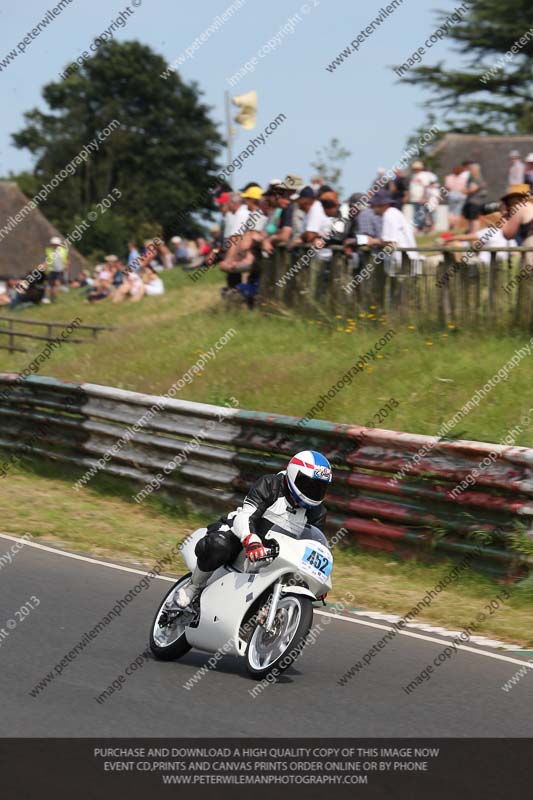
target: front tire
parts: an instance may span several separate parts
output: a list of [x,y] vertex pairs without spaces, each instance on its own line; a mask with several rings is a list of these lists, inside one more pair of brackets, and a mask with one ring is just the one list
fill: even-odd
[[192,622],[193,615],[185,611],[180,614],[169,624],[161,625],[165,605],[170,596],[180,587],[190,582],[191,572],[178,580],[169,590],[160,604],[152,624],[150,632],[150,648],[156,659],[166,661],[176,660],[186,654],[192,647],[186,640],[185,628]]
[[304,646],[313,621],[313,607],[311,598],[301,595],[285,595],[281,596],[275,620],[275,627],[273,633],[268,633],[262,625],[258,624],[251,635],[245,654],[246,666],[248,672],[253,678],[262,679],[269,675],[277,676],[292,665],[301,652]]

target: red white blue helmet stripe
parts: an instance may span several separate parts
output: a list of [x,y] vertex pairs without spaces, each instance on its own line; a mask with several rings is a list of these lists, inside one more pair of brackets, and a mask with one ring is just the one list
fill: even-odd
[[[290,460],[286,473],[289,490],[298,504],[308,508],[319,505],[322,501],[326,489],[332,478],[332,472],[330,462],[320,453],[312,450],[299,452]],[[318,482],[315,487],[314,481]]]

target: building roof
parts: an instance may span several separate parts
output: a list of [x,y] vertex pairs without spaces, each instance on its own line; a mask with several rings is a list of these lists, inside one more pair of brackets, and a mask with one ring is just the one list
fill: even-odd
[[[58,236],[63,239],[61,232],[50,223],[38,207],[29,210],[26,208],[29,201],[15,182],[0,181],[0,279],[23,277],[45,259],[45,250],[52,236]],[[69,245],[70,269],[70,276],[74,277],[83,269],[87,269],[87,263],[83,256],[73,247]]]
[[515,149],[521,152],[523,158],[533,151],[533,134],[520,136],[497,136],[448,133],[438,142],[430,153],[436,171],[441,179],[451,172],[452,168],[465,160],[470,159],[479,163],[481,167],[482,174],[488,186],[488,200],[496,200],[504,194],[508,184],[507,177],[510,164],[509,157],[509,152]]

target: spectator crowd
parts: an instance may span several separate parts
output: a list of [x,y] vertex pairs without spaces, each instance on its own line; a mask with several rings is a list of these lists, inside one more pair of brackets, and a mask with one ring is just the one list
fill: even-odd
[[[89,302],[137,302],[146,297],[163,295],[165,290],[161,273],[176,267],[188,272],[194,282],[211,269],[220,269],[227,279],[221,295],[225,298],[237,298],[253,308],[259,287],[261,272],[277,245],[282,244],[290,251],[308,248],[318,260],[329,261],[332,255],[331,245],[340,245],[357,273],[360,248],[383,248],[389,245],[406,248],[414,274],[422,273],[424,258],[417,253],[417,235],[436,235],[439,207],[446,205],[449,230],[440,233],[437,243],[442,246],[481,242],[480,263],[488,265],[491,255],[481,249],[521,244],[533,245],[533,152],[523,160],[518,150],[509,153],[508,190],[498,203],[488,203],[488,190],[479,165],[468,158],[453,168],[441,185],[437,176],[418,159],[412,163],[409,172],[397,168],[392,179],[381,169],[367,192],[354,192],[343,202],[336,189],[318,176],[306,184],[300,176],[290,173],[283,179],[273,179],[263,188],[259,183],[250,182],[237,191],[222,186],[214,199],[220,218],[207,237],[188,240],[178,235],[172,236],[167,246],[159,237],[145,241],[141,247],[131,240],[123,258],[110,254],[90,273],[83,271],[73,279],[69,279],[69,252],[59,237],[52,237],[45,253],[45,261],[22,280],[10,280],[0,295],[0,303],[14,309],[30,304],[55,302],[60,291],[80,290]],[[387,272],[392,275],[401,260],[399,252],[388,255]]]

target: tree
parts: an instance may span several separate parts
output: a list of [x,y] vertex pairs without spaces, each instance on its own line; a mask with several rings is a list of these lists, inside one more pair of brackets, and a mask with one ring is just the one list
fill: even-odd
[[311,163],[311,167],[323,178],[326,183],[331,185],[340,193],[342,193],[342,188],[339,183],[342,173],[342,162],[350,156],[351,152],[341,146],[338,138],[332,138],[329,144],[316,152],[316,160]]
[[[201,93],[195,83],[185,85],[175,71],[169,71],[165,80],[160,76],[167,66],[162,57],[138,42],[111,42],[101,46],[93,57],[85,61],[79,70],[61,81],[47,84],[41,91],[50,111],[31,110],[25,116],[27,127],[13,135],[15,146],[29,150],[36,158],[34,173],[40,187],[47,184],[91,142],[97,142],[87,158],[52,191],[43,203],[43,211],[62,232],[68,232],[114,189],[118,189],[122,197],[85,233],[79,247],[86,252],[99,245],[101,237],[113,230],[112,220],[116,217],[119,229],[129,226],[132,236],[145,223],[160,224],[166,236],[176,233],[178,213],[193,206],[205,211],[213,209],[207,190],[213,182],[217,158],[223,142],[209,114],[209,108],[200,101]],[[179,232],[191,236],[199,230],[196,222],[190,217]],[[115,119],[120,124],[105,136]]]
[[470,0],[471,8],[456,22],[452,13],[438,12],[441,30],[447,26],[448,36],[457,43],[457,50],[465,56],[465,69],[447,69],[442,61],[435,66],[423,65],[411,69],[400,81],[425,86],[436,95],[428,104],[443,109],[445,123],[449,130],[462,133],[512,134],[529,133],[533,130],[533,107],[531,101],[533,89],[533,30],[529,31],[531,24],[531,0]]

